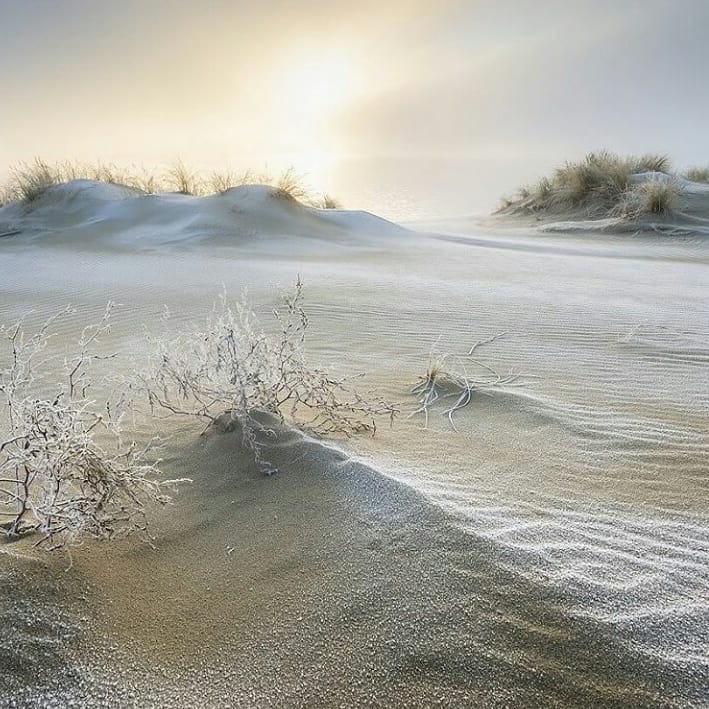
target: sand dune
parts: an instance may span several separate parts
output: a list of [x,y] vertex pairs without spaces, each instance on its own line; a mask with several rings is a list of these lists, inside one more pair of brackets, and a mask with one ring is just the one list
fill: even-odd
[[694,236],[702,238],[709,236],[709,184],[690,180],[683,176],[669,172],[669,165],[661,169],[643,169],[639,166],[646,160],[668,163],[665,157],[650,156],[622,158],[610,153],[588,153],[584,161],[568,163],[557,169],[550,178],[543,178],[538,185],[522,189],[518,198],[507,200],[494,216],[535,227],[539,232],[560,233],[615,233],[620,234],[653,233],[669,236]]
[[232,188],[222,193],[203,197],[179,194],[142,194],[125,187],[88,180],[76,180],[48,188],[42,196],[30,203],[14,203],[0,209],[0,234],[19,236],[24,240],[53,237],[59,243],[93,242],[100,241],[134,248],[210,240],[219,240],[240,242],[268,237],[351,238],[354,234],[399,235],[406,232],[402,227],[363,211],[329,210],[307,207],[265,185],[248,185]]
[[[500,566],[496,543],[475,541],[434,505],[338,450],[285,430],[267,454],[288,473],[272,479],[262,477],[239,448],[238,436],[219,434],[173,449],[175,469],[201,471],[195,485],[182,494],[177,514],[163,516],[159,523],[159,547],[153,552],[122,544],[109,551],[92,547],[76,555],[74,577],[58,586],[60,595],[72,590],[90,603],[65,605],[62,616],[34,629],[43,650],[61,632],[75,644],[45,664],[42,653],[25,642],[28,660],[22,671],[4,675],[4,691],[29,700],[137,702],[140,706],[218,706],[226,700],[249,706],[295,705],[420,706],[440,702],[462,706],[470,702],[621,706],[666,704],[659,685],[676,681],[659,658],[648,655],[630,660],[626,649],[593,614],[576,618],[562,612],[565,591]],[[33,578],[35,593],[49,609],[57,603],[52,575],[29,568],[14,581],[16,591]],[[90,626],[77,613],[92,614]],[[19,621],[17,609],[9,621]]]
[[[16,205],[0,210],[0,221],[22,231],[0,241],[0,316],[6,322],[32,306],[31,325],[70,300],[78,310],[59,325],[58,342],[66,342],[112,298],[121,303],[106,347],[121,355],[104,366],[128,372],[146,351],[142,328],[184,330],[208,311],[222,284],[234,295],[246,285],[265,323],[279,287],[303,278],[310,323],[309,357],[339,373],[365,372],[360,384],[402,404],[403,414],[391,429],[382,426],[375,437],[326,444],[283,429],[269,453],[282,471],[269,479],[260,475],[232,433],[199,437],[199,429],[160,419],[148,433],[173,434],[164,452],[166,475],[195,478],[155,520],[156,550],[137,543],[86,545],[75,552],[72,572],[61,557],[37,562],[5,553],[38,554],[25,543],[0,547],[0,617],[14,632],[0,646],[7,672],[0,674],[0,698],[17,697],[18,704],[116,701],[125,706],[373,706],[703,706],[708,683],[709,525],[706,506],[709,445],[709,323],[706,318],[707,242],[697,238],[540,233],[518,223],[493,227],[462,219],[405,229],[360,213],[312,210],[275,199],[262,188],[240,188],[215,197],[143,196],[80,182],[27,212]],[[478,398],[456,416],[456,432],[436,408],[426,430],[408,393],[425,369],[430,350],[465,352],[473,342],[501,332],[509,333],[480,352],[484,363],[521,374],[518,384]],[[165,303],[173,314],[168,325],[159,320]]]

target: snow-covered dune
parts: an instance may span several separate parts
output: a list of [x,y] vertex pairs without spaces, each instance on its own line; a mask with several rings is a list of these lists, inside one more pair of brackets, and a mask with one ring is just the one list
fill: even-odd
[[129,188],[88,180],[75,180],[48,188],[40,197],[30,203],[14,203],[0,209],[0,235],[31,238],[66,237],[72,242],[97,240],[134,247],[217,239],[236,242],[267,237],[302,237],[322,239],[348,240],[352,237],[402,235],[408,232],[402,227],[364,211],[330,210],[308,207],[267,185],[247,185],[232,188],[222,193],[201,197],[175,193],[165,194],[143,194]]

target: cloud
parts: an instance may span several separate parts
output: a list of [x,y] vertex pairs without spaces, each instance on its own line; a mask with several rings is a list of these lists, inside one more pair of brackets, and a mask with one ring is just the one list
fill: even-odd
[[703,68],[709,61],[709,49],[704,36],[709,20],[709,5],[688,0],[577,0],[494,2],[487,0],[363,0],[358,3],[330,0],[248,2],[244,0],[131,0],[95,2],[88,0],[28,0],[0,4],[0,26],[4,31],[0,60],[5,70],[0,128],[0,164],[34,156],[152,160],[182,154],[191,160],[202,149],[215,156],[238,153],[263,154],[282,146],[289,109],[283,99],[290,71],[297,62],[323,61],[342,52],[352,57],[360,86],[323,127],[342,151],[358,154],[435,155],[554,153],[564,158],[569,150],[606,146],[619,150],[660,149],[690,160],[691,150],[709,152],[704,122],[709,103],[703,84]]
[[586,150],[606,146],[619,150],[666,150],[674,153],[684,139],[676,133],[680,126],[698,139],[696,147],[707,149],[707,139],[700,135],[709,104],[709,99],[702,87],[702,67],[709,63],[709,49],[699,28],[706,27],[709,9],[698,8],[692,16],[670,13],[665,3],[651,3],[626,7],[612,18],[600,8],[588,6],[588,12],[547,17],[527,12],[517,23],[526,30],[515,36],[507,26],[503,31],[499,13],[469,16],[468,22],[476,21],[480,42],[469,32],[467,45],[456,45],[456,53],[444,52],[432,61],[424,78],[364,101],[348,115],[341,117],[340,130],[351,139],[352,151],[382,151],[399,155],[512,153],[550,151]]

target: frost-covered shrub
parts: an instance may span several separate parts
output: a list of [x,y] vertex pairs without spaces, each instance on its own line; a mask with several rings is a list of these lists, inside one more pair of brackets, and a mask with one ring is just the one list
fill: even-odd
[[99,357],[89,352],[100,334],[108,329],[109,307],[100,323],[84,330],[77,353],[61,363],[45,354],[54,317],[33,334],[26,334],[21,323],[0,329],[7,346],[7,362],[0,371],[0,392],[2,399],[0,418],[0,530],[9,541],[34,532],[38,537],[37,545],[51,550],[79,542],[84,536],[106,539],[137,532],[147,536],[146,511],[151,503],[167,503],[166,489],[180,481],[157,481],[158,470],[150,454],[150,446],[140,447],[124,437],[122,427],[124,415],[120,393],[115,401],[104,400],[100,404],[87,396],[91,385],[90,364]]
[[394,417],[395,407],[378,398],[363,397],[351,384],[352,378],[337,378],[320,368],[310,366],[306,361],[303,349],[308,322],[302,303],[302,286],[299,279],[293,294],[285,297],[274,313],[278,327],[274,335],[265,332],[245,299],[230,305],[224,295],[207,318],[203,328],[170,340],[155,340],[152,367],[144,379],[151,405],[179,414],[187,414],[211,422],[224,421],[224,415],[241,425],[244,446],[252,452],[264,472],[274,472],[263,456],[257,435],[266,432],[257,412],[265,412],[321,435],[333,436],[376,431],[376,418],[381,416]]

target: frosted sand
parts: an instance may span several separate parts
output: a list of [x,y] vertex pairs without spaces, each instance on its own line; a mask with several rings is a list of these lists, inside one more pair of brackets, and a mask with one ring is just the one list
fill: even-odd
[[[77,553],[73,573],[57,574],[20,560],[7,561],[3,588],[17,588],[16,569],[30,574],[45,607],[64,609],[63,633],[75,639],[54,675],[53,697],[135,695],[136,704],[238,705],[429,704],[667,706],[702,705],[708,678],[709,527],[706,508],[709,443],[709,323],[705,314],[709,247],[697,239],[532,234],[524,227],[483,228],[472,222],[426,225],[426,233],[409,233],[368,218],[297,210],[264,221],[247,205],[237,221],[251,231],[229,230],[206,206],[198,242],[192,238],[185,203],[171,195],[178,207],[118,224],[82,204],[77,224],[55,228],[35,212],[29,235],[0,241],[2,320],[10,320],[32,303],[38,319],[71,299],[81,312],[64,326],[66,338],[111,297],[119,301],[110,346],[140,356],[143,324],[157,328],[163,303],[169,303],[176,329],[203,315],[223,283],[234,295],[246,284],[266,319],[276,286],[288,286],[300,272],[311,319],[309,355],[337,370],[366,371],[364,383],[401,402],[424,368],[430,347],[459,351],[499,331],[511,333],[487,348],[484,361],[521,372],[521,386],[475,402],[456,417],[457,433],[438,415],[424,432],[421,420],[402,417],[391,430],[347,443],[347,455],[286,435],[275,453],[288,463],[276,478],[262,478],[250,467],[229,435],[199,440],[195,429],[184,429],[168,450],[165,472],[197,479],[158,520],[158,549],[86,547]],[[22,636],[19,646],[36,659],[43,641]],[[3,618],[26,617],[3,595]],[[73,583],[81,589],[75,605],[61,601]],[[4,675],[6,697],[18,676]],[[52,636],[52,629],[39,625],[36,638]],[[7,224],[23,221],[0,211]],[[371,463],[348,462],[352,453]],[[20,673],[22,685],[40,689]],[[331,232],[324,219],[340,221]]]

